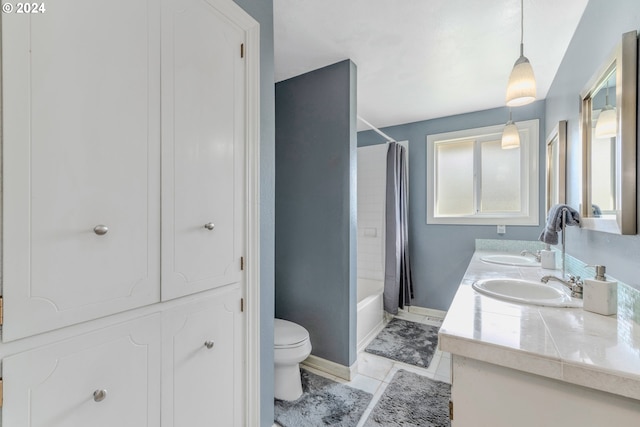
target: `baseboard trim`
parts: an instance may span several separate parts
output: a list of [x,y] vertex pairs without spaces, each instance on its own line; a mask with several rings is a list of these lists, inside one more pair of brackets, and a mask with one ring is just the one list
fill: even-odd
[[313,368],[334,376],[350,381],[354,378],[357,373],[357,360],[352,366],[345,366],[319,357],[311,355],[301,363],[304,365]]
[[442,319],[446,316],[447,312],[439,310],[414,306],[408,306],[408,312],[413,314],[422,315]]
[[387,324],[391,320],[384,316],[382,321],[373,329],[367,335],[358,345],[358,352],[361,352],[382,330]]

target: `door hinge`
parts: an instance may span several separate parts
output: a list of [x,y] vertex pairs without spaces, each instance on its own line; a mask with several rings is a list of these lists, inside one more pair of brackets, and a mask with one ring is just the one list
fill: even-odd
[[240,47],[240,57],[243,58],[244,58],[244,43],[242,43]]
[[3,381],[1,377],[0,379],[0,407],[4,406],[3,405]]
[[241,312],[244,312],[244,298],[241,298],[240,306]]
[[450,399],[449,404],[449,416],[450,420],[452,420],[454,419],[453,408],[453,403]]
[[244,270],[244,257],[241,257],[240,264],[240,269],[243,270]]
[[3,325],[3,298],[4,297],[0,296],[0,325]]

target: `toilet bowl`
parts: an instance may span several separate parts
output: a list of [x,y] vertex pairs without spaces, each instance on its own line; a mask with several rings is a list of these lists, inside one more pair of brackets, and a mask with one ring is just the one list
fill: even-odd
[[274,373],[275,393],[275,398],[282,400],[296,400],[302,395],[302,391],[299,364],[310,355],[312,349],[308,331],[298,324],[288,321],[280,319],[275,319],[274,324],[274,359],[275,369]]

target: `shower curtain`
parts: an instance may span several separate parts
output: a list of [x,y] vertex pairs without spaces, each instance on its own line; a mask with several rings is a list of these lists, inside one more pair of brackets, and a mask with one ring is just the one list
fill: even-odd
[[386,226],[385,271],[384,291],[383,298],[385,311],[394,314],[398,314],[398,309],[410,305],[413,297],[413,290],[409,250],[408,227],[408,182],[406,149],[395,142],[390,142],[387,153],[386,207]]

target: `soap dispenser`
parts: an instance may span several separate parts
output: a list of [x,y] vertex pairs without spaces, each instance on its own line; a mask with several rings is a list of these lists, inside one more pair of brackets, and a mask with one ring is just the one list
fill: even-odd
[[606,270],[605,266],[596,265],[594,266],[586,266],[595,268],[595,277],[591,279],[585,279],[583,286],[583,309],[589,311],[604,315],[612,315],[617,313],[617,282],[608,280],[605,275]]
[[540,250],[541,266],[544,269],[556,269],[555,253],[550,249],[550,245],[548,243],[544,250]]

